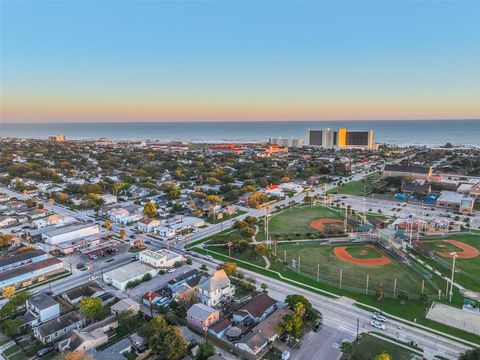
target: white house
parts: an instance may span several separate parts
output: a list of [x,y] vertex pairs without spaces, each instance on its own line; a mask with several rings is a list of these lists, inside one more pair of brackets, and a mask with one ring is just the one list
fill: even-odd
[[126,225],[126,224],[138,221],[143,217],[141,210],[134,211],[130,211],[126,208],[115,208],[108,211],[108,215],[111,221],[115,222],[117,224],[121,224]]
[[116,195],[110,194],[105,194],[100,196],[103,200],[105,205],[117,203],[118,200]]
[[25,323],[33,327],[39,324],[47,321],[57,317],[60,315],[60,304],[56,301],[50,296],[44,293],[39,293],[29,297],[25,302],[25,306],[27,311],[25,315],[22,317]]
[[69,216],[65,216],[57,214],[53,214],[49,216],[44,218],[38,219],[32,221],[32,224],[34,228],[39,229],[44,228],[51,225],[64,226],[72,224],[78,221],[73,217]]
[[166,249],[159,249],[161,250],[154,251],[148,250],[140,252],[139,257],[140,262],[146,264],[150,265],[156,268],[169,268],[173,267],[176,262],[182,262],[186,259],[181,255]]
[[0,216],[0,228],[4,228],[15,225],[19,221],[15,218],[10,216]]
[[200,297],[201,302],[209,306],[215,306],[219,304],[224,297],[230,297],[234,296],[235,290],[234,284],[233,286],[230,280],[223,269],[217,271],[210,277],[205,280],[199,284],[198,292]]
[[150,233],[154,232],[156,228],[160,226],[161,222],[157,219],[151,219],[147,217],[144,217],[138,221],[137,226],[138,230],[139,230],[145,233]]
[[303,192],[304,188],[301,186],[292,182],[287,182],[289,183],[283,183],[277,186],[285,192],[293,192],[296,194]]

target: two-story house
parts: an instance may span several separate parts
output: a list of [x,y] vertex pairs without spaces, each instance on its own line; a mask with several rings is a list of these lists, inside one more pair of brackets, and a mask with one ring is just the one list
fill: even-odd
[[57,317],[60,315],[60,307],[59,303],[50,296],[44,293],[39,293],[29,297],[26,301],[25,305],[27,312],[23,317],[24,325],[28,325],[34,327],[40,324]]
[[235,292],[235,287],[232,285],[230,280],[223,269],[215,272],[212,276],[207,278],[203,281],[201,281],[198,287],[198,292],[201,302],[209,306],[214,306],[218,305],[223,298],[233,296]]

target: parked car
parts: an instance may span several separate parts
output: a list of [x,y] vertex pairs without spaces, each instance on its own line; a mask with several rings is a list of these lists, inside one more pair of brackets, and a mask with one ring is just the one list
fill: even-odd
[[135,239],[136,237],[136,236],[132,234],[133,235],[128,236],[132,239]]
[[93,281],[98,279],[98,276],[92,275],[88,277],[89,281]]
[[378,321],[374,320],[371,321],[371,326],[372,326],[379,329],[384,330],[386,329],[385,325]]
[[178,269],[174,268],[172,268],[166,271],[169,273],[173,273]]
[[385,322],[386,320],[387,319],[383,316],[377,313],[375,313],[372,315],[372,319],[382,322]]
[[40,357],[41,357],[53,351],[55,349],[52,347],[45,347],[47,348],[43,348],[37,351],[37,356]]

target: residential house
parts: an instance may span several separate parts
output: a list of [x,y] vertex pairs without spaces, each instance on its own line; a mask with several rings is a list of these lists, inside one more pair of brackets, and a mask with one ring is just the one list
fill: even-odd
[[5,228],[16,225],[18,222],[17,218],[10,216],[0,216],[0,228]]
[[39,293],[31,296],[27,299],[25,305],[27,312],[22,317],[25,325],[29,325],[33,327],[52,319],[58,317],[60,314],[60,304],[56,301],[50,296],[45,293]]
[[285,309],[278,309],[257,325],[234,345],[244,351],[256,357],[268,349],[268,347],[279,335],[277,331],[277,328],[284,316],[293,313],[289,310]]
[[78,304],[84,297],[98,298],[107,293],[98,283],[92,281],[73,288],[66,291],[62,294],[62,298],[66,301],[73,305]]
[[85,326],[85,321],[83,317],[76,311],[71,312],[63,315],[43,323],[33,328],[33,333],[34,337],[40,341],[45,344],[53,342],[58,340],[68,335],[74,330],[79,329]]
[[140,308],[140,304],[133,300],[134,299],[127,298],[126,299],[122,299],[120,300],[115,304],[111,306],[111,314],[114,315],[127,311],[132,311],[135,315],[139,313]]
[[58,347],[61,352],[70,351],[70,352],[79,351],[85,352],[96,348],[108,342],[110,336],[118,326],[118,319],[113,315],[101,321],[92,324],[82,329],[74,330],[67,339],[62,340],[58,343]]
[[230,280],[223,269],[217,271],[210,277],[201,282],[198,287],[198,292],[202,303],[209,306],[215,306],[219,304],[224,298],[234,296],[235,290],[234,284],[233,286]]
[[74,223],[78,221],[73,217],[69,216],[65,216],[57,214],[52,214],[52,215],[34,220],[31,222],[33,227],[37,229],[45,228],[45,227],[53,225],[56,225],[57,227],[69,225]]
[[278,301],[271,298],[266,293],[262,292],[256,296],[244,305],[237,310],[233,315],[233,323],[238,324],[243,324],[258,323],[265,319],[269,315],[278,308]]
[[203,329],[207,328],[217,322],[220,318],[220,313],[218,310],[211,308],[211,307],[201,303],[199,303],[191,306],[187,311],[187,324],[198,329]]
[[105,194],[100,196],[100,197],[104,202],[104,204],[109,205],[107,204],[112,204],[117,203],[118,200],[116,195],[110,194]]
[[40,209],[36,208],[27,212],[26,215],[30,221],[45,217],[46,215],[47,217],[47,210],[43,208],[44,209]]
[[152,219],[147,217],[144,217],[137,222],[137,227],[139,231],[146,233],[153,233],[157,227],[159,227],[161,224],[160,220],[156,219]]
[[208,332],[214,336],[220,339],[224,337],[227,331],[232,325],[231,321],[229,319],[225,318],[220,320],[214,324],[210,326]]

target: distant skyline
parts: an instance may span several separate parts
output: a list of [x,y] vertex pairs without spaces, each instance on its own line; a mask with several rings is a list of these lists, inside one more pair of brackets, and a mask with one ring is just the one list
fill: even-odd
[[0,2],[0,30],[1,122],[237,121],[346,120],[480,119],[480,1],[442,2],[428,1],[407,2],[385,1],[318,2],[264,1],[258,2],[194,1],[188,2],[118,1],[7,1]]

